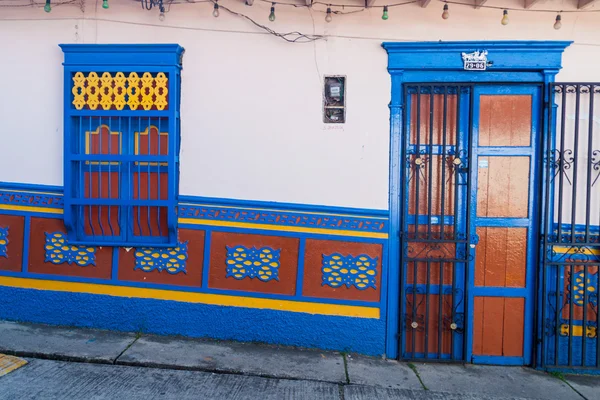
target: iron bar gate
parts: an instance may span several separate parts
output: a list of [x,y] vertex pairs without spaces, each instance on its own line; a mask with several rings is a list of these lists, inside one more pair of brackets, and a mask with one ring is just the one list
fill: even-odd
[[545,368],[600,370],[600,349],[598,335],[598,300],[600,256],[600,125],[600,83],[556,83],[549,86],[551,105],[549,120],[549,132],[546,136],[545,149],[545,170],[542,272],[542,344],[541,365]]
[[468,197],[471,183],[470,142],[471,97],[474,90],[470,85],[413,84],[404,86],[404,127],[401,168],[403,180],[401,198],[402,206],[400,312],[399,346],[401,358],[415,360],[459,361],[465,358],[464,344],[466,328],[465,308],[466,300],[466,274],[470,257],[469,241],[470,233],[469,215],[471,206]]

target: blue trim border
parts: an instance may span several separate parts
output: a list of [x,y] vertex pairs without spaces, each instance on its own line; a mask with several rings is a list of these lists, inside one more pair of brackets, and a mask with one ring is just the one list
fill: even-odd
[[[178,209],[178,218],[193,220],[237,222],[247,224],[262,225],[266,224],[284,227],[297,227],[315,229],[325,229],[334,231],[353,231],[358,233],[365,232],[388,234],[388,210],[380,210],[338,207],[246,200],[223,199],[189,196],[179,196]],[[21,184],[0,182],[0,205],[33,207],[52,210],[51,213],[64,208],[62,187],[27,184]]]

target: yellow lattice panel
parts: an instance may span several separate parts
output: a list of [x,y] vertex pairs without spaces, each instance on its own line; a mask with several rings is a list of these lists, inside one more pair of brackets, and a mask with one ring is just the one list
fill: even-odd
[[72,90],[73,98],[72,104],[78,111],[86,107],[92,110],[102,109],[107,110],[115,109],[122,110],[126,107],[131,110],[137,110],[141,108],[145,110],[164,110],[168,105],[168,79],[165,73],[160,72],[154,76],[149,72],[145,72],[140,75],[134,71],[126,75],[122,72],[113,73],[105,72],[100,76],[95,72],[90,72],[86,74],[77,71],[72,78],[73,82]]

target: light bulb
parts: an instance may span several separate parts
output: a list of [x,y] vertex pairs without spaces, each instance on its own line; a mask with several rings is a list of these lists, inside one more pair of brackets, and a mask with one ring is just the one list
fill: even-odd
[[388,6],[384,6],[383,10],[382,19],[383,20],[388,20],[389,16],[388,15]]
[[252,6],[254,2],[254,0],[246,0],[245,4],[248,6]]
[[561,29],[562,25],[561,19],[561,15],[559,13],[556,17],[556,19],[553,27],[554,27],[555,30],[557,30]]
[[443,8],[442,18],[444,19],[448,19],[449,17],[449,9],[448,4],[445,4]]
[[44,11],[48,13],[52,12],[51,11],[51,4],[50,0],[46,0],[45,6],[44,7]]
[[503,12],[503,17],[501,21],[502,26],[503,25],[507,25],[509,22],[508,12],[509,11],[505,10]]
[[164,21],[165,19],[165,14],[162,10],[159,15],[159,19],[160,21]]
[[332,12],[330,7],[328,7],[327,10],[326,14],[325,21],[329,23],[330,22],[332,21]]
[[275,3],[272,3],[271,9],[270,10],[269,21],[274,22],[276,18],[275,13]]
[[218,18],[220,14],[219,10],[219,7],[218,3],[215,2],[214,5],[214,9],[212,15],[216,18],[217,16]]
[[109,5],[108,0],[103,0],[102,7],[102,8],[107,9],[109,8]]

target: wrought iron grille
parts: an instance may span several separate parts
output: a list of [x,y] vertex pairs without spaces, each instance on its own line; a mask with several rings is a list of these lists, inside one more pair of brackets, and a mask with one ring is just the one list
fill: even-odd
[[72,72],[68,78],[73,89],[67,98],[69,106],[66,117],[65,142],[65,219],[70,243],[106,245],[173,245],[176,241],[176,198],[178,183],[178,148],[179,144],[178,101],[173,85],[179,85],[177,75],[171,83],[169,72],[119,73]]
[[600,83],[556,83],[549,86],[552,108],[549,116],[550,128],[545,145],[545,201],[543,231],[543,252],[542,347],[542,366],[548,368],[589,369],[600,369],[600,349],[598,335],[598,301],[600,252]]
[[466,200],[470,189],[469,134],[470,97],[472,93],[471,86],[422,84],[424,85],[406,85],[404,89],[404,140],[402,148],[402,167],[403,175],[402,198],[403,210],[402,214],[401,263],[402,278],[400,302],[400,340],[401,358],[416,360],[460,360],[464,359],[465,315],[465,274],[469,259],[469,226],[470,202]]

